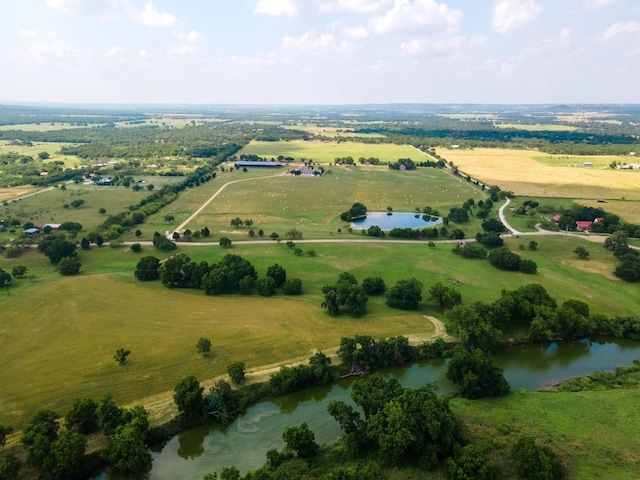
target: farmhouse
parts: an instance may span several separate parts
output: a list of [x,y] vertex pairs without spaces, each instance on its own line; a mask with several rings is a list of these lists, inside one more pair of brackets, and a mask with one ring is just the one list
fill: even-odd
[[576,229],[579,231],[585,231],[585,232],[589,231],[593,222],[591,221],[576,221]]
[[51,231],[59,231],[61,226],[61,224],[47,223],[48,224],[44,224],[42,227],[43,230],[48,227],[52,228],[51,229]]
[[239,161],[234,164],[235,168],[240,168],[247,167],[245,168],[253,167],[274,168],[278,168],[282,166],[282,164],[278,162],[260,161]]

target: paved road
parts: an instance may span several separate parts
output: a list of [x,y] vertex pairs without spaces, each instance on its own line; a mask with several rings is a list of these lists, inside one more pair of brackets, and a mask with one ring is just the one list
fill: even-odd
[[498,213],[499,213],[499,217],[504,226],[509,230],[512,236],[517,237],[521,235],[521,232],[519,232],[515,229],[508,223],[504,214],[504,211],[511,201],[512,200],[508,197],[505,198],[505,203],[501,206]]

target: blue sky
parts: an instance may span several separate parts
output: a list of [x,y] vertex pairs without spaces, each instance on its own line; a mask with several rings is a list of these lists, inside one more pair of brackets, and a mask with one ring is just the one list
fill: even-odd
[[0,101],[24,102],[257,104],[450,103],[640,103],[640,1],[634,0],[152,0],[0,0],[3,24],[0,34]]

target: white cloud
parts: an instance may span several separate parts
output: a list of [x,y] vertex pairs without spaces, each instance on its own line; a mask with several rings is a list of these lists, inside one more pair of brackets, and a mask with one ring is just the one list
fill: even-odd
[[32,37],[36,36],[38,32],[36,30],[30,29],[22,29],[18,32],[18,36],[23,37]]
[[592,9],[605,7],[613,4],[617,2],[619,0],[585,0],[584,3],[583,8],[586,9]]
[[320,4],[320,11],[325,12],[336,10],[340,10],[349,11],[357,13],[370,13],[379,11],[394,2],[391,0],[330,0],[332,1],[327,1]]
[[69,60],[77,60],[81,54],[80,50],[75,48],[69,44],[60,39],[53,39],[53,41],[39,43],[34,45],[30,48],[30,52],[34,55],[36,61],[41,64],[54,62],[58,64],[62,61]]
[[126,57],[126,51],[120,47],[115,45],[108,48],[107,53],[106,52],[107,57],[114,58],[119,58]]
[[560,36],[562,39],[566,39],[569,38],[572,34],[573,33],[571,29],[566,27],[560,30]]
[[327,33],[320,35],[313,31],[309,32],[306,32],[298,37],[288,36],[283,39],[282,46],[286,49],[296,50],[313,53],[329,48],[335,40],[335,36],[331,33]]
[[441,56],[450,55],[456,53],[470,42],[466,37],[457,36],[459,37],[441,38],[416,38],[401,44],[401,50],[404,55],[413,56]]
[[262,71],[269,70],[275,67],[286,65],[289,63],[289,59],[280,57],[274,53],[270,52],[267,54],[262,56],[246,57],[233,55],[231,58],[231,63],[256,71]]
[[255,7],[255,13],[276,16],[286,15],[289,16],[295,16],[298,12],[298,8],[294,0],[258,0],[258,1]]
[[177,23],[177,18],[173,14],[169,13],[165,13],[159,12],[152,2],[147,3],[143,12],[138,15],[139,20],[145,25],[150,26],[171,26]]
[[449,8],[446,4],[431,0],[395,0],[394,6],[383,15],[376,18],[372,21],[372,26],[377,33],[399,33],[404,34],[427,33],[437,31],[453,32],[459,29],[464,15],[462,10]]
[[128,0],[45,0],[50,7],[65,13],[74,13],[89,16],[104,18],[125,17],[131,15],[131,7]]
[[344,27],[342,30],[345,36],[355,39],[360,39],[368,37],[368,32],[366,28],[362,27]]
[[627,22],[619,22],[612,25],[601,35],[600,39],[604,41],[627,35],[634,34],[640,32],[640,23],[633,21]]
[[314,31],[308,31],[297,37],[288,36],[283,39],[282,44],[283,48],[287,50],[297,51],[318,56],[326,56],[333,57],[347,54],[351,52],[355,49],[355,45],[347,39],[340,39],[332,32],[319,34]]
[[181,45],[173,47],[168,50],[168,55],[173,56],[194,55],[198,50],[198,45],[203,38],[201,33],[197,31],[193,30],[187,34],[179,34],[178,36],[182,41]]
[[492,28],[500,34],[505,34],[525,27],[541,14],[544,9],[542,5],[537,3],[533,0],[497,0],[494,4],[493,11]]

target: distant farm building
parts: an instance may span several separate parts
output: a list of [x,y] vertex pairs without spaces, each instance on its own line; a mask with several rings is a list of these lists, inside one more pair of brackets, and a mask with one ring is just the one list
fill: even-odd
[[260,161],[238,161],[233,165],[237,168],[249,168],[254,167],[273,168],[277,168],[282,167],[282,164],[278,162]]
[[51,231],[59,231],[61,226],[61,224],[47,223],[48,224],[44,224],[42,227],[43,230],[48,227],[52,228],[51,229]]
[[30,235],[36,234],[40,232],[40,229],[36,227],[32,227],[24,230],[24,233]]

